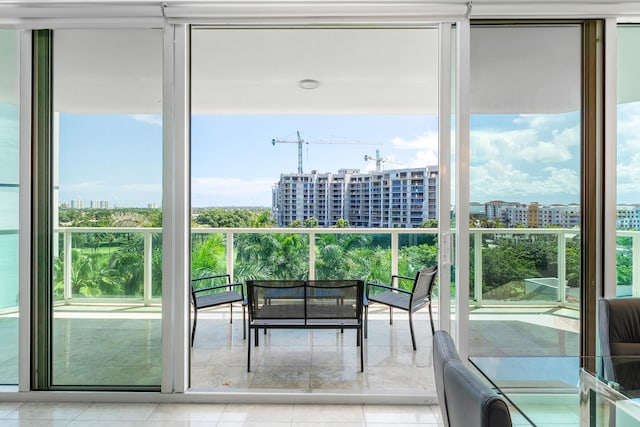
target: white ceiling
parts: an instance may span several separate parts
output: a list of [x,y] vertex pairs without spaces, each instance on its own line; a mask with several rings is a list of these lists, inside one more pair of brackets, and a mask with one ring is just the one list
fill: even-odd
[[54,110],[75,113],[148,113],[160,114],[162,110],[162,30],[58,30],[54,32]]
[[[432,114],[437,112],[438,36],[436,29],[220,30],[198,29],[192,33],[192,112],[199,114]],[[473,28],[471,40],[471,104],[473,113],[517,113],[575,111],[579,105],[579,27],[527,28]],[[160,30],[57,30],[54,36],[55,110],[82,113],[98,112],[161,113],[162,34]],[[297,83],[303,79],[317,79],[321,86],[312,90],[301,89]]]
[[[326,114],[417,114],[437,111],[438,29],[375,30],[371,29],[353,30],[346,29],[316,30],[284,30],[197,30],[192,32],[192,104],[194,113],[222,114],[301,113]],[[301,89],[297,83],[303,79],[313,79],[319,81],[319,87],[313,90]]]
[[[435,112],[437,95],[437,31],[428,29],[288,30],[223,30],[193,31],[193,111],[197,113],[379,113],[417,114]],[[577,109],[579,71],[576,67],[579,51],[575,31],[561,28],[500,29],[473,29],[471,36],[471,109],[476,113],[569,111]],[[55,30],[55,108],[60,111],[87,113],[95,112],[160,113],[162,94],[162,30],[133,30],[114,28],[107,30]],[[140,0],[65,0],[49,1],[27,0],[0,1],[0,23],[10,22],[30,28],[41,28],[47,21],[57,28],[68,28],[78,24],[99,28],[101,19],[145,19],[152,16],[159,29],[171,9],[179,19],[204,7],[217,12],[216,19],[241,20],[286,17],[315,23],[322,16],[338,17],[368,16],[375,21],[383,16],[407,19],[423,18],[420,11],[437,5],[458,8],[467,4],[466,0],[446,0],[435,2],[399,2],[379,0],[238,0],[234,1]],[[470,17],[483,17],[491,9],[490,16],[571,16],[596,10],[627,16],[640,11],[640,2],[560,0],[474,0]],[[640,79],[635,78],[640,65],[640,56],[634,54],[637,44],[632,36],[620,45],[619,76],[619,101],[626,102],[640,100]],[[4,61],[0,71],[0,102],[17,103],[17,39],[0,36],[0,53]],[[320,81],[319,89],[305,91],[297,87],[297,82],[305,77]]]

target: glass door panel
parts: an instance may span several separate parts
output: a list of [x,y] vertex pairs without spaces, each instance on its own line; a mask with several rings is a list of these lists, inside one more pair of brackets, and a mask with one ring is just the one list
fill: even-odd
[[[194,275],[229,273],[235,282],[250,279],[326,279],[357,278],[389,283],[392,275],[414,275],[421,268],[437,263],[438,115],[438,28],[386,29],[218,29],[194,27],[192,33],[191,201],[194,224],[192,231],[192,271]],[[430,335],[426,308],[415,316],[419,352],[413,353],[406,314],[398,312],[393,326],[388,325],[388,312],[380,307],[373,309],[368,341],[369,365],[362,376],[356,374],[355,341],[334,331],[272,331],[264,338],[252,361],[253,373],[246,373],[246,341],[242,340],[241,309],[224,307],[199,314],[191,358],[191,387],[230,390],[300,389],[307,390],[348,390],[359,393],[394,388],[406,392],[430,377]],[[400,382],[390,372],[402,372]]]
[[554,356],[579,355],[580,251],[581,64],[581,25],[504,26],[478,25],[471,29],[471,105],[470,248],[471,254],[470,287],[470,355],[503,355]]
[[0,384],[18,384],[18,327],[19,261],[18,257],[19,249],[19,92],[18,65],[19,61],[18,46],[18,33],[14,30],[0,30],[0,102],[0,338]]
[[640,193],[639,183],[640,159],[640,147],[637,136],[640,129],[640,61],[637,54],[637,48],[640,41],[640,24],[625,24],[618,26],[617,32],[618,54],[617,157],[617,234],[616,257],[617,262],[616,295],[640,297],[640,267],[638,263],[640,251],[640,207],[638,203]]
[[52,359],[52,387],[138,388],[159,387],[161,374],[162,160],[162,30],[107,30],[58,30],[54,32],[54,117],[53,156],[54,160],[53,217],[54,228],[53,251],[54,282],[50,285],[53,296]]

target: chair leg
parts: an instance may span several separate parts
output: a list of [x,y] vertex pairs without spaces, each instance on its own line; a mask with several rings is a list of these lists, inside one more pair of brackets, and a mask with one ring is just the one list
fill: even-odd
[[361,372],[364,372],[364,365],[363,346],[364,348],[362,341],[362,329],[358,329],[357,332],[359,335],[361,344],[360,345],[360,358]]
[[413,324],[412,319],[412,314],[411,310],[408,311],[409,315],[409,323],[413,348],[414,352],[417,349],[415,340]]
[[431,329],[432,331],[432,335],[436,334],[435,333],[434,323],[433,318],[432,311],[431,302],[429,302],[428,306],[430,322]]
[[192,327],[191,341],[191,345],[192,347],[194,342],[195,336],[196,327],[197,321],[197,308],[194,308],[194,317]]
[[243,339],[246,339],[246,324],[245,307],[243,304],[242,308],[243,324]]
[[367,339],[368,335],[368,306],[365,306],[364,311],[364,338]]
[[259,329],[257,328],[255,328],[255,346],[257,347],[259,344]]
[[247,372],[250,372],[251,351],[251,334],[249,330],[248,342],[247,345],[248,351],[247,368]]
[[390,314],[390,325],[394,324],[393,323],[393,307],[390,306],[389,308]]
[[230,308],[230,323],[233,323],[233,303],[231,303],[229,304]]

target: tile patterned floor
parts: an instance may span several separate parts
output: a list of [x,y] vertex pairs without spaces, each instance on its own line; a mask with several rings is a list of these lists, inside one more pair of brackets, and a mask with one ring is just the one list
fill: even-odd
[[[440,416],[433,379],[431,339],[426,312],[418,314],[416,321],[417,352],[412,350],[406,314],[395,312],[393,326],[388,323],[388,310],[372,308],[368,338],[365,342],[365,372],[359,372],[359,354],[353,331],[313,330],[272,330],[266,335],[260,335],[260,346],[252,349],[252,372],[246,372],[247,341],[242,339],[242,325],[239,310],[235,311],[237,319],[230,325],[228,310],[215,310],[200,315],[196,340],[191,353],[192,390],[222,392],[311,393],[315,392],[367,394],[386,393],[415,394],[425,400],[418,405],[387,406],[383,405],[223,404],[183,404],[35,403],[0,403],[0,425],[57,426],[159,425],[176,426],[192,425],[223,426],[408,426],[412,425],[437,426]],[[62,313],[57,320],[54,336],[54,377],[60,383],[85,383],[89,380],[103,385],[107,379],[114,384],[130,381],[140,384],[158,384],[160,377],[160,322],[158,313],[141,313],[128,309],[119,314],[110,311],[88,321],[85,313]],[[470,347],[479,355],[528,354],[534,349],[547,353],[571,354],[577,347],[577,320],[555,315],[547,309],[525,313],[520,309],[512,313],[508,311],[480,310],[471,313]],[[529,425],[517,412],[511,411],[515,426]],[[16,363],[14,351],[0,356],[9,365]],[[15,322],[5,317],[4,322]]]
[[345,330],[343,334],[338,330],[269,330],[267,334],[259,333],[260,346],[251,348],[251,372],[247,372],[247,340],[242,340],[242,323],[234,321],[231,325],[228,320],[228,310],[203,314],[198,322],[198,328],[192,352],[192,368],[191,387],[198,390],[233,391],[249,391],[284,390],[302,392],[379,393],[398,393],[425,396],[425,403],[436,403],[432,363],[431,339],[426,312],[418,314],[414,320],[416,329],[417,350],[413,352],[406,315],[395,313],[393,325],[389,325],[388,311],[374,309],[369,322],[369,333],[364,345],[364,372],[360,372],[359,349],[356,345],[355,331]]
[[440,413],[438,406],[332,405],[212,404],[94,403],[0,403],[0,426],[18,426],[91,427],[114,426],[122,427],[171,426],[203,426],[234,427],[238,426],[275,427],[295,426],[300,427],[325,427],[387,426],[391,427],[410,426],[439,426]]

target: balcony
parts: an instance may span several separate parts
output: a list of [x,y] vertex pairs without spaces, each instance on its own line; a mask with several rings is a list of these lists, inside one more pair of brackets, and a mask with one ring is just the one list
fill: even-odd
[[[289,236],[297,246],[287,262],[290,266],[275,274],[283,278],[337,278],[346,274],[370,280],[388,281],[392,272],[411,276],[422,264],[435,263],[436,259],[410,259],[411,243],[430,235],[435,246],[436,230],[431,229],[221,229],[193,228],[194,251],[202,244],[216,238],[218,248],[214,259],[196,261],[200,253],[193,252],[194,269],[198,269],[196,262],[204,262],[204,269],[212,273],[230,272],[237,280],[244,280],[251,266],[260,265],[261,258],[245,259],[238,253],[259,252],[266,236]],[[57,232],[59,258],[56,269],[56,300],[65,304],[95,302],[112,299],[125,300],[148,306],[160,301],[161,293],[160,274],[161,258],[159,245],[161,230],[150,228],[62,228]],[[568,276],[576,277],[575,265],[567,271],[567,244],[573,245],[570,249],[575,252],[577,233],[574,229],[472,229],[471,234],[471,252],[473,256],[470,293],[475,307],[482,307],[486,299],[493,304],[511,304],[533,300],[538,304],[576,307],[577,293],[571,285],[555,287],[553,297],[539,298],[531,295],[532,289],[521,286],[508,297],[498,297],[495,288],[505,284],[505,280],[525,282],[538,278],[551,277],[558,283],[568,283]],[[134,269],[129,281],[118,288],[116,293],[106,285],[74,285],[73,281],[82,258],[117,252],[127,245],[137,248],[136,257],[129,268]],[[521,271],[522,277],[501,278],[492,263],[505,242],[543,246],[547,253],[545,260],[538,260],[538,268],[533,267]],[[327,245],[346,244],[350,239],[374,239],[377,250],[369,250],[367,256],[382,256],[390,259],[379,268],[363,267],[356,270],[348,269],[336,259],[329,269],[324,249]],[[639,263],[629,263],[626,259],[636,259],[639,246],[640,233],[631,231],[619,231],[621,249],[620,262],[633,266],[632,282],[621,286],[619,294],[632,294],[631,289],[638,289],[640,280]],[[340,256],[353,259],[354,254],[344,251]],[[264,277],[271,277],[272,271]]]
[[[98,385],[131,379],[132,372],[117,364],[131,356],[147,367],[142,372],[153,372],[160,364],[161,310],[161,228],[60,228],[55,235],[57,243],[54,285],[56,334],[54,341],[54,361],[54,378],[63,384],[73,384],[89,361],[71,342],[103,335],[108,330],[107,348],[94,351],[103,355],[105,376],[91,373]],[[357,375],[356,348],[347,332],[343,335],[330,331],[271,331],[255,355],[256,372],[244,373],[246,348],[242,338],[239,306],[234,312],[236,320],[230,325],[228,308],[202,313],[192,355],[192,384],[193,388],[226,390],[269,389],[342,391],[374,393],[378,390],[406,390],[411,378],[423,378],[418,387],[432,391],[429,336],[426,311],[415,316],[419,352],[412,352],[406,318],[398,311],[391,327],[386,309],[372,306],[364,377]],[[579,247],[577,230],[563,229],[475,229],[471,231],[470,319],[471,353],[479,355],[526,352],[578,354],[578,301],[576,251]],[[436,229],[209,229],[192,229],[192,258],[194,275],[230,271],[237,282],[247,278],[360,278],[388,283],[391,274],[413,275],[419,267],[437,262]],[[640,284],[640,232],[619,231],[619,294],[637,295]],[[507,265],[508,253],[522,248],[545,256],[536,260],[518,258],[515,265]],[[0,314],[0,322],[16,322],[16,308],[6,307]],[[537,349],[521,342],[534,334],[541,343]],[[294,363],[281,370],[285,354],[295,354]],[[138,346],[130,346],[132,335],[142,334]],[[387,367],[401,373],[393,383]],[[101,256],[112,260],[98,269]],[[121,368],[123,379],[113,375]],[[278,250],[287,250],[284,258]],[[159,370],[154,377],[159,383]]]

